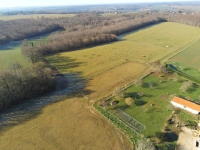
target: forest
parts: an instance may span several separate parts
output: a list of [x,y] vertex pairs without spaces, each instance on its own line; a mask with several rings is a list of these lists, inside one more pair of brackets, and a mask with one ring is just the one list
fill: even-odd
[[104,15],[92,12],[93,13],[82,13],[78,14],[73,17],[51,18],[47,18],[43,17],[35,19],[22,19],[6,21],[0,21],[0,45],[10,41],[21,40],[63,29],[60,32],[50,35],[47,41],[43,42],[39,42],[36,44],[30,43],[26,40],[23,41],[22,48],[22,53],[32,62],[32,66],[25,68],[18,63],[11,64],[8,70],[0,72],[0,109],[7,108],[12,105],[20,103],[25,100],[42,95],[48,92],[55,90],[55,80],[52,76],[52,71],[48,68],[44,62],[44,56],[47,55],[60,52],[76,50],[80,48],[102,44],[118,40],[118,35],[139,29],[140,28],[159,23],[168,21],[171,22],[175,22],[200,27],[200,15],[196,14],[184,14],[178,13],[174,14],[170,13],[147,12],[128,14]]

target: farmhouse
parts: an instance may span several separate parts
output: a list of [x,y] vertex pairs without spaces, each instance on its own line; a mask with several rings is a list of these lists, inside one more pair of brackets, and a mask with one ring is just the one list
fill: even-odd
[[200,112],[200,105],[194,103],[183,99],[175,96],[171,101],[171,105],[172,104],[175,106],[188,111],[194,114],[199,114]]

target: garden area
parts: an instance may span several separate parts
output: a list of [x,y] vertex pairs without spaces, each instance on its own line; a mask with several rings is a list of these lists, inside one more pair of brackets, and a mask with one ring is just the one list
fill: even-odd
[[[181,129],[181,125],[189,126],[193,126],[193,123],[198,121],[198,117],[185,111],[173,108],[170,102],[175,95],[198,103],[200,101],[199,97],[200,93],[199,85],[183,78],[175,74],[153,73],[143,79],[138,81],[133,85],[126,89],[126,90],[120,93],[118,88],[113,92],[113,96],[111,99],[101,102],[100,105],[109,112],[113,114],[123,121],[131,126],[132,125],[136,132],[139,132],[142,137],[149,139],[161,148],[164,144],[164,147],[169,146],[173,147],[178,139],[178,135]],[[136,122],[137,120],[137,125],[133,123],[131,122]],[[119,114],[122,110],[124,112]]]

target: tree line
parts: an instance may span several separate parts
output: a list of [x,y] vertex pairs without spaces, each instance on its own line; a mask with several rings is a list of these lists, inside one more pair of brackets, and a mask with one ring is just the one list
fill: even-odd
[[[101,23],[97,25],[96,26],[94,22],[87,28],[84,26],[88,26],[89,20],[83,23],[85,30],[80,27],[75,30],[76,31],[67,30],[61,33],[54,34],[50,36],[49,35],[49,40],[47,42],[43,42],[33,46],[28,45],[23,47],[22,51],[25,55],[33,60],[38,58],[41,56],[59,52],[75,50],[76,49],[85,47],[92,46],[99,44],[107,43],[112,41],[116,41],[118,39],[117,36],[118,35],[147,26],[165,21],[166,20],[159,17],[151,15],[147,16],[149,17],[140,16],[134,17],[136,16],[123,16],[119,17],[117,21],[116,20],[116,18],[112,20],[115,20],[114,22],[104,22],[105,20],[103,22],[99,21]],[[80,21],[75,20],[78,22]],[[94,17],[93,14],[92,17]]]
[[107,27],[114,24],[137,18],[138,17],[142,17],[147,14],[140,13],[138,14],[126,14],[118,15],[104,16],[98,13],[80,13],[78,14],[77,14],[73,17],[56,17],[52,18],[42,17],[37,17],[37,19],[20,19],[5,21],[0,21],[0,44],[4,44],[9,41],[12,41],[25,39],[51,32],[56,31],[60,29],[64,29],[66,33],[74,32],[79,31],[94,29],[98,30],[97,26],[98,27]]
[[6,21],[1,21],[0,24],[0,44],[4,44],[9,41],[23,40],[24,39],[33,37],[44,34],[59,30],[61,27],[57,24],[53,22],[52,23],[50,19],[43,18],[45,19],[22,19]]
[[55,81],[53,77],[51,75],[51,71],[44,63],[38,62],[29,67],[24,68],[18,63],[11,64],[9,69],[4,71],[0,72],[0,110],[3,109],[7,108],[13,105],[18,104],[26,100],[39,96],[43,94],[51,91],[55,89]]

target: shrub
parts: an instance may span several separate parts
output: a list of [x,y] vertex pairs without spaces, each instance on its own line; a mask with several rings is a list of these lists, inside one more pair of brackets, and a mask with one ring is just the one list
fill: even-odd
[[162,142],[167,141],[167,138],[166,133],[160,132],[156,132],[155,135],[158,139],[159,138],[160,141]]
[[133,99],[130,97],[129,97],[125,99],[125,103],[130,106],[133,102]]

